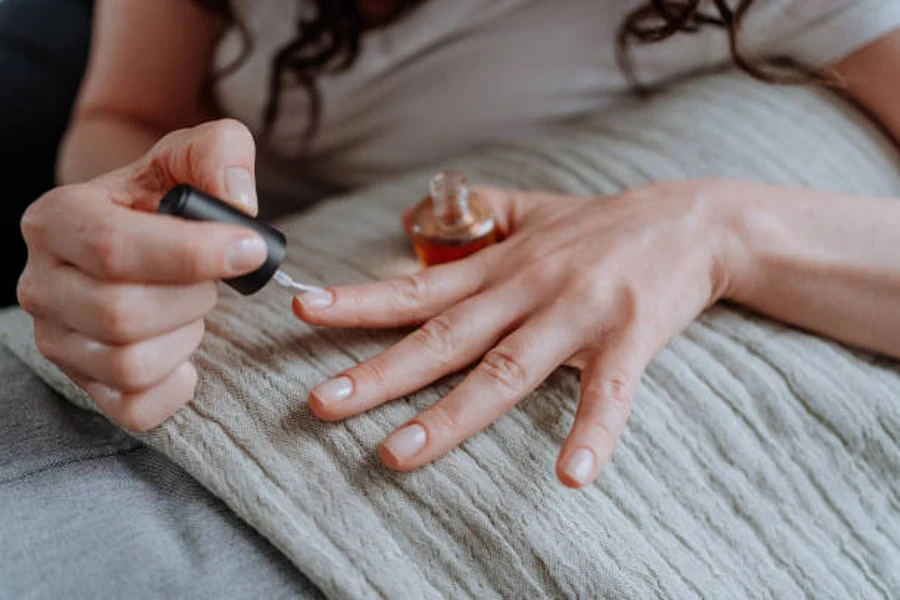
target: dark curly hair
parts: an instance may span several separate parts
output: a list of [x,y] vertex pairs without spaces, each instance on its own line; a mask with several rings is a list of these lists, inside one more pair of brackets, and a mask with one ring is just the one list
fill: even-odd
[[[316,132],[321,114],[321,100],[316,85],[317,79],[325,74],[341,72],[351,67],[359,54],[361,36],[370,28],[388,25],[417,7],[425,0],[382,0],[379,15],[367,15],[360,10],[358,0],[313,0],[310,11],[296,22],[297,36],[276,53],[270,73],[269,93],[264,115],[264,135],[270,131],[278,114],[280,96],[286,80],[290,78],[307,90],[310,98],[310,120],[307,132],[308,139]],[[741,24],[755,0],[738,0],[733,8],[727,0],[652,0],[629,13],[619,28],[616,43],[617,60],[622,72],[637,92],[646,93],[651,91],[637,79],[631,53],[632,46],[661,42],[677,34],[692,34],[707,28],[719,28],[728,36],[732,58],[736,66],[757,79],[771,83],[791,83],[828,82],[824,76],[800,69],[795,65],[788,71],[755,61],[745,54],[740,42]],[[227,23],[241,30],[244,40],[244,57],[249,51],[252,41],[241,23],[235,20],[229,0],[192,0],[207,10],[224,18]]]

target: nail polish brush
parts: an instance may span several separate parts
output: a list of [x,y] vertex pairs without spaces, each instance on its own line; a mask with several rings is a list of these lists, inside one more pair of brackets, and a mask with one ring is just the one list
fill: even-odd
[[157,213],[172,215],[195,221],[212,221],[232,224],[252,229],[262,237],[267,247],[267,259],[257,270],[242,276],[223,281],[243,295],[249,295],[258,291],[271,280],[288,289],[304,292],[321,290],[322,288],[297,282],[280,268],[286,254],[286,238],[283,233],[272,227],[261,222],[214,197],[188,185],[177,185],[162,198]]

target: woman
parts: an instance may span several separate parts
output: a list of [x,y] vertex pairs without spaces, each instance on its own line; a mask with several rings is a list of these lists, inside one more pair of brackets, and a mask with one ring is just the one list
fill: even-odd
[[[787,57],[814,71],[800,81],[837,83],[900,141],[900,3],[833,0],[812,5],[801,0],[612,2],[517,0],[480,2],[325,1],[124,3],[104,0],[99,3],[91,62],[59,162],[60,186],[30,206],[21,223],[30,254],[19,288],[20,304],[35,317],[35,339],[41,351],[88,391],[110,418],[133,430],[153,428],[190,399],[197,379],[189,358],[203,336],[203,317],[216,303],[216,280],[252,271],[264,260],[264,243],[249,231],[218,224],[177,222],[151,213],[162,194],[175,183],[190,183],[256,214],[255,133],[276,176],[328,188],[364,185],[481,143],[538,133],[547,124],[601,109],[642,82],[655,85],[733,61],[763,80],[798,79],[770,72],[763,59]],[[709,305],[724,299],[852,345],[900,357],[900,262],[900,205],[895,201],[724,180],[667,182],[629,191],[617,198],[585,198],[480,188],[493,205],[507,240],[472,257],[395,281],[309,293],[294,299],[295,314],[309,323],[333,327],[423,325],[400,344],[317,387],[310,396],[311,409],[323,419],[342,419],[403,395],[476,361],[479,365],[452,393],[387,437],[379,452],[389,468],[411,470],[442,455],[498,418],[562,363],[582,370],[582,394],[575,424],[560,453],[557,470],[561,482],[575,488],[592,482],[610,458],[644,367],[664,344]]]

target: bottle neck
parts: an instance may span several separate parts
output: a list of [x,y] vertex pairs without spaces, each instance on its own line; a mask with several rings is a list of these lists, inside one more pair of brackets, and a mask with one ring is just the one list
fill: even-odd
[[443,171],[435,176],[431,181],[430,192],[435,220],[441,226],[445,228],[454,228],[469,225],[474,219],[469,202],[469,187],[465,177],[460,171]]

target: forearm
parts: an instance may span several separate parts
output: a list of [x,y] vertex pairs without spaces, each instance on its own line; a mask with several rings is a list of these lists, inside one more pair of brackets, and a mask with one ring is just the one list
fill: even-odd
[[725,298],[777,319],[857,346],[900,358],[900,199],[865,197],[803,189],[730,182],[725,188],[726,219],[729,243],[726,250],[729,280]]
[[110,116],[99,116],[74,120],[61,145],[58,156],[57,179],[59,184],[68,184],[82,182],[129,164],[146,153],[166,132],[127,119]]
[[74,112],[72,124],[60,148],[57,163],[57,180],[63,184],[84,181],[131,163],[150,149],[157,140],[174,129],[193,127],[213,117],[209,104],[208,76],[212,70],[214,51],[225,24],[196,2],[180,0],[155,0],[151,2],[123,2],[119,0],[98,0],[95,4],[90,58]]

